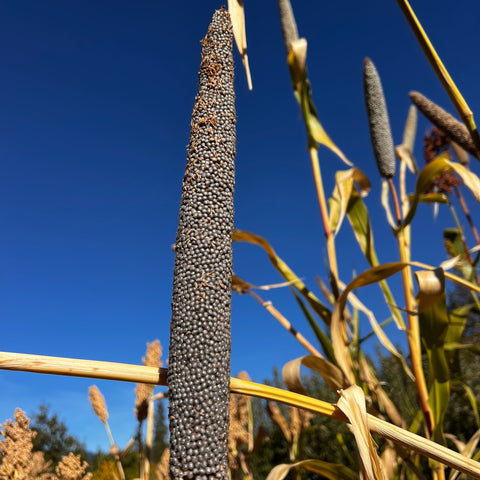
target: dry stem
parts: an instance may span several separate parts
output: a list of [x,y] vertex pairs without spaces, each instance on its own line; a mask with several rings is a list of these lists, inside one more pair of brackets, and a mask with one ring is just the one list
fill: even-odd
[[[74,359],[5,352],[0,352],[0,369],[83,377],[107,379],[154,384],[166,386],[167,373],[166,369],[159,369],[152,367],[96,361]],[[372,416],[368,415],[369,428],[383,437],[469,475],[480,480],[480,464],[449,449],[394,425]],[[317,413],[348,423],[347,419],[335,405],[317,399],[280,389],[235,378],[230,378],[230,384],[231,392],[246,395],[277,401]]]

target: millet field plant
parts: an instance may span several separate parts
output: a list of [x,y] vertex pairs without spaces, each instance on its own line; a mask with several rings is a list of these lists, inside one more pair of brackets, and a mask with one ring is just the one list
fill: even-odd
[[[318,279],[318,286],[309,286],[279,256],[267,240],[253,233],[234,229],[233,199],[235,179],[236,123],[232,44],[238,47],[250,89],[252,84],[247,53],[243,1],[229,0],[227,9],[216,10],[202,44],[197,94],[194,102],[177,232],[168,360],[162,369],[160,342],[149,343],[143,366],[0,352],[0,368],[4,369],[137,382],[135,413],[139,423],[140,479],[256,479],[255,463],[268,436],[264,428],[254,428],[253,396],[265,400],[270,422],[280,430],[288,450],[286,461],[271,468],[267,480],[281,480],[286,477],[344,479],[454,479],[458,476],[480,478],[480,422],[477,391],[467,381],[480,348],[464,339],[479,311],[480,284],[477,268],[480,239],[467,202],[480,202],[480,180],[469,166],[480,159],[480,137],[470,109],[437,54],[407,0],[396,0],[427,58],[454,105],[443,109],[418,92],[413,92],[401,145],[394,146],[388,110],[388,85],[381,85],[381,66],[366,56],[363,67],[363,93],[372,149],[369,154],[376,163],[382,184],[381,201],[386,214],[385,226],[398,248],[398,257],[380,263],[365,198],[371,187],[369,177],[337,147],[320,122],[307,71],[307,40],[300,35],[290,0],[279,0],[280,21],[292,89],[305,124],[307,151],[310,159],[325,242],[327,277]],[[282,369],[284,389],[252,382],[245,372],[233,379],[230,373],[231,293],[254,297],[305,349],[305,356],[291,360]],[[412,222],[421,203],[450,209],[456,228],[445,229],[444,240],[449,260],[432,265],[413,259],[411,246],[416,237]],[[261,248],[284,283],[258,287],[232,273],[232,242],[245,242]],[[26,473],[35,454],[28,447],[14,463],[11,443],[20,437],[10,433],[15,427],[28,431],[28,420],[16,411],[16,425],[7,422],[2,429],[0,479],[45,478],[45,464],[35,473]],[[322,459],[308,445],[307,437],[318,434],[317,416],[329,417],[328,429],[347,424],[355,440],[357,453],[347,451],[344,432],[335,435],[340,448],[345,447],[348,465]],[[347,282],[339,275],[339,263],[345,260],[336,249],[336,237],[341,228],[350,229],[369,267]],[[286,295],[293,295],[313,332],[305,336],[257,291],[283,287]],[[391,390],[378,366],[363,348],[366,337],[360,334],[359,317],[369,320],[370,334],[389,352],[400,390]],[[151,458],[154,401],[168,399],[169,449],[153,469]],[[90,387],[89,398],[95,413],[107,430],[113,452],[112,476],[124,480],[121,455],[111,434],[105,400],[97,387]],[[478,430],[461,439],[450,420],[453,402],[463,395]],[[335,186],[329,198],[324,187],[319,151],[322,146],[331,150],[346,167],[335,174]],[[381,324],[374,309],[362,300],[362,287],[377,284],[391,315]],[[433,124],[424,139],[425,167],[414,157],[418,110]],[[314,371],[334,401],[309,395],[300,367]],[[457,306],[447,303],[446,284],[462,290],[465,299]],[[402,352],[383,328],[394,325],[398,336],[402,336],[407,352]],[[400,278],[401,290],[390,288],[394,276]],[[50,478],[63,478],[59,465]],[[168,387],[161,394],[153,392],[156,385]],[[146,438],[142,439],[142,424],[147,420]],[[86,478],[82,464],[76,478]],[[456,110],[460,121],[446,110]],[[466,236],[463,223],[472,231]],[[472,235],[476,245],[467,244]]]

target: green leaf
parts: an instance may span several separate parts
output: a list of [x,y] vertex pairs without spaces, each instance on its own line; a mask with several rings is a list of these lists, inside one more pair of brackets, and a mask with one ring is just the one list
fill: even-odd
[[326,333],[320,327],[313,316],[310,312],[305,304],[302,300],[297,294],[293,288],[290,289],[312,329],[322,347],[324,353],[330,362],[336,363],[335,356],[333,351],[333,347],[330,339]]
[[[430,385],[428,402],[432,411],[434,424],[432,439],[438,443],[446,446],[443,428],[444,419],[450,396],[450,385],[448,364],[444,347],[449,325],[449,320],[444,289],[444,280],[442,268],[434,271],[421,272],[428,275],[420,276],[418,271],[416,275],[420,290],[417,297],[419,314],[420,337],[427,353],[429,364],[429,381]],[[431,284],[438,284],[438,288],[431,288]]]
[[292,42],[292,48],[287,59],[289,66],[292,83],[296,98],[300,106],[303,116],[308,136],[308,143],[309,148],[317,148],[317,142],[327,147],[333,152],[345,163],[351,167],[353,165],[331,139],[328,135],[320,122],[311,94],[311,87],[307,77],[306,62],[306,57],[307,41],[302,38]]
[[[374,246],[374,241],[368,211],[357,189],[355,187],[350,196],[349,203],[347,209],[347,215],[357,241],[368,263],[373,267],[378,266],[379,262]],[[398,328],[404,330],[406,327],[401,314],[397,308],[395,308],[396,303],[394,298],[386,281],[380,280],[379,284],[385,298],[390,307],[393,316]]]
[[403,222],[395,231],[398,232],[410,224],[414,217],[417,207],[422,195],[427,191],[433,181],[443,172],[452,170],[460,176],[464,183],[469,189],[478,202],[480,202],[480,179],[472,172],[462,165],[458,163],[450,161],[446,153],[444,153],[425,166],[418,176],[415,191],[410,208]]

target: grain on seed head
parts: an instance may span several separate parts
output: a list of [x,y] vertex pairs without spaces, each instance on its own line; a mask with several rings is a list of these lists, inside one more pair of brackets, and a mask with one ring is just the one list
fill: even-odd
[[423,114],[431,122],[468,152],[474,156],[480,159],[480,154],[473,141],[468,130],[465,125],[457,120],[451,115],[433,102],[418,92],[410,92],[409,96],[411,100]]
[[97,416],[101,422],[105,424],[108,418],[108,412],[104,396],[103,396],[97,386],[93,385],[94,386],[89,387],[89,400],[94,411]]
[[396,164],[393,141],[387,109],[381,81],[377,71],[372,61],[367,57],[364,62],[364,94],[372,146],[375,158],[380,175],[386,179],[394,177]]
[[230,355],[230,317],[232,262],[231,237],[233,229],[233,205],[235,138],[235,111],[233,83],[232,28],[228,12],[220,10],[215,12],[206,35],[202,42],[202,57],[199,74],[199,85],[192,116],[186,168],[183,182],[176,245],[168,369],[170,448],[170,475],[173,480],[186,478],[227,480]]

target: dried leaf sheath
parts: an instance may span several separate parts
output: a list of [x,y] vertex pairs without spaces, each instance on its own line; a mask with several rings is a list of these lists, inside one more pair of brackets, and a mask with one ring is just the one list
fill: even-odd
[[170,406],[169,411],[170,441],[171,445],[170,478],[227,479],[228,448],[230,351],[230,322],[231,300],[233,208],[235,140],[235,112],[233,83],[232,28],[229,15],[225,10],[218,10],[214,14],[206,36],[202,42],[203,49],[199,78],[199,87],[192,116],[190,141],[188,147],[186,172],[184,178],[177,235],[171,322],[168,377]]

